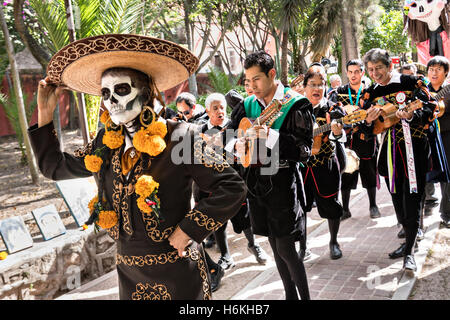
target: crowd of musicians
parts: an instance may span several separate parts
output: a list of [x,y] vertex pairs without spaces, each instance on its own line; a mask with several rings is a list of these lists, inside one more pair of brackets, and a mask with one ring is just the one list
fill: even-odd
[[[362,60],[351,60],[344,66],[349,83],[342,85],[338,76],[330,77],[332,88],[327,88],[327,72],[320,63],[314,63],[288,86],[277,80],[273,57],[263,51],[254,52],[244,59],[245,98],[234,89],[226,94],[212,93],[205,101],[204,109],[189,92],[176,98],[177,111],[166,108],[160,92],[173,88],[194,73],[199,64],[199,59],[182,46],[159,39],[129,34],[108,34],[75,41],[58,51],[50,61],[46,78],[39,82],[37,101],[39,121],[28,129],[30,140],[43,176],[55,180],[95,176],[99,192],[89,203],[90,216],[83,229],[93,224],[106,230],[117,243],[116,262],[120,299],[211,299],[211,293],[218,289],[225,270],[235,266],[227,241],[227,221],[236,233],[244,233],[248,250],[260,264],[265,264],[269,257],[255,239],[255,235],[267,237],[287,299],[310,299],[307,273],[303,262],[311,256],[307,245],[306,215],[315,207],[320,217],[328,221],[330,259],[337,260],[350,253],[343,252],[339,243],[340,221],[351,218],[349,201],[360,177],[369,199],[367,219],[376,219],[382,216],[376,201],[377,189],[388,188],[404,244],[387,254],[393,259],[402,258],[405,273],[414,273],[417,269],[414,254],[416,243],[423,235],[423,215],[429,215],[438,204],[433,186],[439,182],[442,194],[440,206],[442,224],[448,228],[450,217],[450,172],[448,163],[450,148],[450,109],[445,107],[450,89],[445,83],[449,70],[449,62],[445,57],[435,56],[426,65],[426,76],[411,75],[415,68],[395,69],[387,50],[376,48],[366,53]],[[93,140],[72,154],[62,151],[53,124],[53,115],[60,93],[67,88],[85,93],[100,95],[105,109],[100,118],[103,125]],[[221,252],[217,263],[207,252],[215,242]]]
[[[412,273],[417,269],[414,254],[417,242],[423,238],[423,216],[430,215],[439,204],[443,226],[450,227],[450,171],[448,165],[450,154],[450,110],[445,110],[449,61],[443,56],[435,56],[427,63],[425,75],[418,75],[414,65],[408,65],[396,70],[387,51],[377,48],[366,53],[363,58],[349,61],[345,67],[348,83],[342,85],[338,75],[329,78],[332,87],[328,88],[326,69],[319,63],[313,63],[305,74],[298,75],[287,88],[277,79],[273,60],[267,53],[260,51],[249,55],[244,62],[246,99],[233,90],[225,95],[215,93],[210,95],[205,102],[206,111],[202,111],[192,94],[184,93],[176,100],[179,116],[170,115],[176,120],[197,123],[204,139],[214,147],[223,147],[225,157],[246,182],[247,198],[241,209],[231,220],[235,233],[244,233],[248,241],[248,249],[260,263],[266,263],[267,255],[254,239],[255,234],[267,237],[285,290],[286,299],[310,299],[304,262],[310,255],[306,239],[306,214],[316,206],[319,216],[328,220],[330,259],[340,259],[343,255],[338,240],[340,222],[352,216],[349,205],[352,190],[356,189],[359,177],[369,199],[368,217],[375,219],[382,216],[376,202],[376,191],[383,187],[389,190],[400,230],[397,237],[406,239],[403,244],[388,254],[391,259],[402,258],[404,271]],[[212,291],[217,290],[225,270],[235,265],[229,251],[225,224],[204,241],[203,245],[208,249],[216,243],[220,251],[220,259],[216,264],[205,250],[212,281]],[[440,183],[442,195],[440,205],[435,196],[434,183]],[[209,194],[194,186],[195,201]],[[243,128],[243,120],[250,120],[249,125]],[[226,134],[240,130],[246,134]],[[232,109],[231,117],[227,115],[227,106]],[[278,114],[274,102],[278,101]]]

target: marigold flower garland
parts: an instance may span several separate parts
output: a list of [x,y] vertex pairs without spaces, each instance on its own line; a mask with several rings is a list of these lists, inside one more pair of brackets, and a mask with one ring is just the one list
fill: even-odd
[[[149,154],[151,156],[156,156],[163,152],[166,147],[164,139],[167,133],[167,128],[165,122],[156,121],[152,121],[149,125],[140,129],[133,137],[133,144],[136,150]],[[123,128],[122,126],[114,128],[108,111],[104,111],[100,117],[100,121],[105,125],[105,132],[102,141],[106,147],[96,149],[93,155],[86,155],[84,160],[87,170],[95,173],[100,171],[103,163],[102,155],[105,148],[116,149],[122,146],[124,142]],[[160,201],[157,195],[159,184],[151,176],[143,175],[137,180],[135,192],[139,195],[137,203],[139,209],[145,213],[154,213],[158,222],[164,220],[160,213]],[[94,221],[96,226],[105,229],[111,228],[118,223],[118,218],[115,211],[108,210],[104,210],[103,202],[98,201],[98,195],[90,201],[88,206],[91,214],[96,214]],[[86,223],[82,229],[87,229]]]

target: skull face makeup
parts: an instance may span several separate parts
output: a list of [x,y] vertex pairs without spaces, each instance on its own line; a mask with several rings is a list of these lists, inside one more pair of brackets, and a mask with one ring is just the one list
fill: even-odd
[[107,74],[102,77],[101,85],[102,89],[101,90],[103,102],[109,113],[112,121],[117,125],[126,124],[138,116],[142,109],[143,99],[141,90],[133,86],[130,76],[126,75],[117,75]]
[[439,19],[440,15],[446,4],[446,0],[415,0],[413,1],[409,0],[405,0],[405,9],[408,10],[408,17],[413,20],[418,20],[423,22],[427,24],[430,31],[435,31],[440,25]]

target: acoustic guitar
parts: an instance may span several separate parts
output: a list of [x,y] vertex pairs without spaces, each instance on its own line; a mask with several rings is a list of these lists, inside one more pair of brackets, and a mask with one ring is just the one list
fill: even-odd
[[281,116],[280,109],[281,111],[282,106],[281,102],[277,100],[273,100],[263,111],[259,117],[252,121],[248,118],[244,118],[240,121],[237,133],[237,138],[245,138],[246,142],[245,147],[245,152],[243,156],[239,158],[239,160],[243,167],[247,168],[250,164],[253,156],[255,139],[248,136],[246,133],[248,130],[256,126],[260,126],[264,125],[270,128],[277,118]]
[[[397,107],[391,103],[388,103],[382,106],[377,105],[381,110],[381,114],[379,118],[374,122],[374,126],[373,133],[377,134],[381,133],[397,124],[401,120],[396,115]],[[405,111],[410,112],[422,108],[423,102],[419,100],[415,100],[407,105],[404,109]],[[439,101],[450,91],[450,85],[448,85],[443,88],[436,94],[434,98]],[[439,106],[439,111],[436,117],[439,117],[443,115],[445,111],[445,105]]]
[[[326,132],[331,131],[331,122],[313,129],[313,134],[314,140],[312,148],[312,155],[315,155],[319,153],[322,143],[322,135]],[[361,110],[357,110],[348,115],[335,120],[341,124],[353,124],[365,120],[367,116],[367,111],[362,109]]]
[[443,100],[444,96],[448,93],[450,92],[450,84],[445,86],[437,93],[435,94],[432,93],[434,98],[438,101],[439,111],[438,109],[437,117],[441,117],[445,112],[445,104]]
[[[373,134],[377,134],[381,133],[390,128],[396,125],[401,120],[395,115],[398,109],[393,103],[388,103],[382,106],[376,105],[380,108],[381,114],[378,119],[375,120],[374,125]],[[422,108],[423,104],[421,100],[415,100],[407,105],[403,110],[409,112]]]

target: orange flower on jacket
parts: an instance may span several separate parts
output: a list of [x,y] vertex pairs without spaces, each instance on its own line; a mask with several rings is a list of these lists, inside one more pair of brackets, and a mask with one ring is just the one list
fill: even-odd
[[108,148],[113,149],[119,148],[123,143],[124,141],[124,135],[117,131],[109,131],[107,129],[103,137],[102,141]]
[[137,181],[135,187],[135,193],[145,198],[146,197],[150,196],[154,191],[156,189],[159,187],[159,183],[154,180],[152,176],[144,175],[142,175]]
[[99,157],[95,155],[88,155],[84,158],[84,162],[87,169],[88,170],[92,172],[98,172],[100,169],[103,162],[103,160]]
[[138,207],[142,212],[147,213],[151,213],[153,211],[152,209],[147,203],[144,196],[140,196],[137,200],[137,203]]
[[157,135],[163,138],[165,137],[167,133],[167,129],[166,124],[160,121],[156,121],[149,125],[147,129],[150,135]]
[[148,130],[142,128],[133,136],[133,144],[138,151],[147,153],[151,156],[157,156],[166,148],[166,144],[164,140],[161,136],[157,135],[151,135]]

